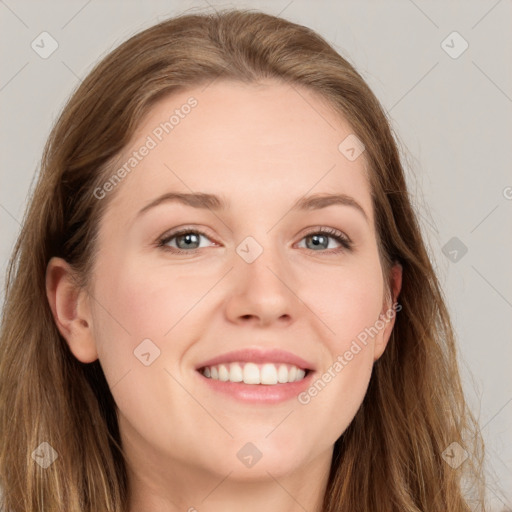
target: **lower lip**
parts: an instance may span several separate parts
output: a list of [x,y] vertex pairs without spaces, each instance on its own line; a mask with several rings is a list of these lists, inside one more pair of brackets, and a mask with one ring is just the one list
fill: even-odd
[[290,383],[270,385],[258,384],[246,384],[242,382],[238,383],[216,380],[206,377],[197,371],[200,378],[212,389],[241,401],[251,403],[259,403],[270,404],[283,402],[295,398],[309,386],[312,380],[314,372],[310,371],[302,380]]

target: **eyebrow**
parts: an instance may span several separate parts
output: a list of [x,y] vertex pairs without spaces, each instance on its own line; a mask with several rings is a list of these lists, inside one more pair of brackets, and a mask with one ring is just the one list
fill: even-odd
[[[212,194],[204,193],[188,193],[168,192],[156,198],[143,207],[138,213],[137,217],[149,210],[163,203],[174,202],[178,202],[194,208],[209,209],[214,211],[225,210],[229,208],[229,202],[221,197]],[[334,205],[340,205],[352,207],[362,214],[368,224],[369,222],[368,216],[362,206],[352,197],[345,194],[327,194],[316,194],[298,199],[291,208],[292,211],[305,211],[321,209]]]

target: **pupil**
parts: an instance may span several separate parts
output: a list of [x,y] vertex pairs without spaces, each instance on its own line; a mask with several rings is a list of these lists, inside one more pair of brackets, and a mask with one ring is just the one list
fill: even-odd
[[325,240],[326,237],[322,235],[313,235],[312,238],[313,244],[316,246],[322,245],[321,244],[319,240],[320,238]]
[[181,238],[185,240],[188,247],[191,244],[189,243],[194,243],[194,240],[191,240],[191,237],[195,237],[197,235],[193,234],[185,234],[187,235],[182,235],[182,237]]

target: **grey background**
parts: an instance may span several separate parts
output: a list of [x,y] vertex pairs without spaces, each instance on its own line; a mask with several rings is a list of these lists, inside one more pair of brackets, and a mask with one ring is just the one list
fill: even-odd
[[[380,2],[282,0],[237,2],[175,1],[122,2],[112,1],[0,1],[0,41],[1,61],[0,92],[1,112],[0,173],[1,273],[3,277],[26,205],[28,195],[49,130],[71,92],[99,59],[134,33],[172,15],[185,11],[227,7],[249,7],[275,14],[317,30],[356,66],[385,107],[401,142],[407,177],[428,245],[442,283],[459,340],[459,354],[467,397],[480,421],[488,452],[488,496],[491,512],[512,511],[512,270],[512,172],[512,69],[512,1],[503,0],[457,2],[408,0]],[[44,60],[30,46],[43,30],[49,32],[60,46],[51,56]],[[449,57],[441,43],[456,30],[470,46],[457,58]],[[460,40],[450,38],[443,44],[452,46],[452,52],[462,48]],[[468,253],[460,251],[463,243]]]

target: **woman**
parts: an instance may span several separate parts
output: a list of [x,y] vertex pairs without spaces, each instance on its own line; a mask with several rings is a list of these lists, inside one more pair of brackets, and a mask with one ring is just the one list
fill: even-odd
[[236,10],[210,15],[183,15],[163,22],[130,38],[99,63],[70,99],[52,131],[43,155],[41,172],[8,271],[0,366],[1,448],[0,476],[6,511],[64,510],[69,511],[281,510],[340,511],[470,511],[461,483],[472,485],[474,502],[483,506],[482,443],[475,420],[465,403],[458,372],[454,336],[444,300],[412,209],[397,148],[382,107],[356,70],[318,35],[304,27],[262,13]]

